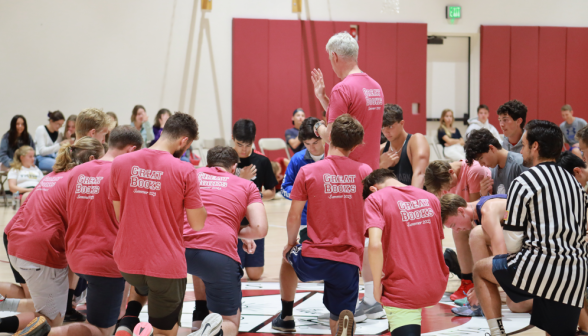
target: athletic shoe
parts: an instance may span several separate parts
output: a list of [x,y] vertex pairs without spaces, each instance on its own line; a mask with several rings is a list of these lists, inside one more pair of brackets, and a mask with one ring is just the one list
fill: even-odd
[[348,310],[345,310],[340,313],[338,322],[337,323],[337,329],[336,336],[353,336],[355,332],[355,325],[354,316],[352,312]]
[[132,335],[135,336],[152,336],[153,334],[153,328],[151,324],[147,322],[139,322],[135,327]]
[[467,305],[460,307],[455,307],[451,310],[455,315],[460,316],[474,317],[477,316],[484,316],[482,311],[481,306],[473,306],[473,307],[468,303]]
[[86,320],[86,316],[74,309],[70,309],[68,312],[67,310],[64,318],[64,322],[85,322]]
[[468,300],[466,296],[465,298],[456,300],[455,299],[454,304],[456,304],[458,306],[463,306],[467,304],[468,304]]
[[464,298],[467,296],[467,292],[474,287],[474,285],[472,281],[468,280],[463,280],[462,278],[460,287],[449,297],[453,301]]
[[457,256],[456,252],[452,249],[446,248],[444,252],[444,258],[445,262],[448,267],[450,272],[454,274],[459,278],[461,279],[461,271],[457,257]]
[[[380,303],[376,302],[371,306],[362,299],[357,306],[354,315],[356,323],[362,322],[366,319],[378,319],[386,315]],[[362,319],[361,316],[367,316]]]
[[14,336],[47,336],[51,329],[50,325],[47,322],[45,317],[41,316],[42,317],[37,317],[30,322],[24,329],[12,335]]
[[211,313],[202,321],[202,325],[199,330],[188,335],[189,336],[223,336],[222,324],[223,320],[221,315],[215,313]]
[[133,333],[128,327],[124,326],[119,326],[116,330],[115,334],[113,335],[118,336],[133,336]]
[[293,317],[294,316],[288,316],[283,319],[282,320],[281,313],[272,321],[272,329],[288,332],[295,332],[296,330],[295,321]]

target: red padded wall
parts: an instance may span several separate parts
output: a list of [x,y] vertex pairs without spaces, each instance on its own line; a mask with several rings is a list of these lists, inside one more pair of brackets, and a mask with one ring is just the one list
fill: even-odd
[[[385,103],[396,104],[396,70],[397,56],[396,52],[397,48],[397,24],[393,23],[368,23],[369,37],[366,44],[366,48],[363,52],[367,64],[361,69],[380,84],[384,93]],[[360,48],[360,55],[362,54]]]
[[235,19],[233,23],[233,99],[232,103],[233,111],[233,123],[242,118],[252,119],[255,123],[257,131],[257,139],[267,137],[268,119],[269,71],[268,65],[269,59],[268,27],[269,29],[269,20]]
[[566,103],[571,105],[574,110],[574,115],[588,120],[588,28],[567,28],[567,35],[566,70]]
[[560,111],[561,107],[565,104],[565,94],[566,50],[566,42],[567,28],[563,27],[539,27],[539,58],[538,89],[538,118],[552,121],[558,124],[562,122]]
[[[398,25],[397,34],[397,57],[396,94],[397,102],[404,110],[405,130],[410,133],[421,133],[426,134],[426,84],[427,50],[427,24],[420,24],[403,23]],[[420,103],[419,113],[415,115],[412,112],[412,103]]]
[[510,51],[511,27],[507,26],[481,26],[481,47],[480,80],[480,103],[488,106],[490,110],[490,122],[500,131],[496,111],[499,106],[510,100]]
[[538,75],[538,59],[539,37],[539,27],[531,27],[511,26],[510,61],[510,99],[517,99],[524,103],[528,108],[527,120],[537,119],[538,87],[537,81]]

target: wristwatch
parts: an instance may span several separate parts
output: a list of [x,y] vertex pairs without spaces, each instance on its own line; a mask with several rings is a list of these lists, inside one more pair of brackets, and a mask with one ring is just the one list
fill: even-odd
[[314,132],[316,136],[320,138],[320,135],[318,134],[318,130],[321,125],[325,125],[324,121],[320,120],[322,121],[317,122],[314,126]]

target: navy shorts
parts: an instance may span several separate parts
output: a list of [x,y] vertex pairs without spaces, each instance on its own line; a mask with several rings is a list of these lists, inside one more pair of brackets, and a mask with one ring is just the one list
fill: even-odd
[[252,254],[246,253],[243,249],[243,243],[239,238],[238,242],[238,253],[241,261],[241,265],[246,268],[249,267],[264,267],[264,251],[265,239],[263,238],[261,239],[255,240],[256,245],[256,251]]
[[[15,280],[16,283],[21,284],[26,284],[26,282],[20,273],[10,264],[11,269],[13,273]],[[6,252],[8,256],[8,241],[7,234],[4,232],[3,239]]]
[[508,254],[494,256],[493,261],[492,272],[497,281],[511,300],[516,303],[531,299],[533,300],[533,305],[530,324],[545,331],[552,336],[561,335],[576,335],[577,327],[581,308],[538,297],[515,286],[512,283],[517,271],[517,265],[513,265],[509,266],[507,260]]
[[344,310],[349,310],[354,313],[359,293],[359,269],[357,266],[341,262],[317,258],[306,257],[302,256],[302,245],[299,244],[291,249],[288,255],[288,260],[294,269],[301,282],[318,281],[324,281],[324,291],[323,302],[330,314],[331,320],[338,320],[340,313]]
[[243,271],[240,264],[228,256],[213,251],[186,248],[185,254],[187,263],[188,273],[198,277],[204,282],[208,309],[212,312],[225,316],[231,316],[236,315],[241,308],[242,293],[241,288],[241,279],[243,275]]
[[87,281],[88,288],[86,301],[87,309],[87,318],[89,323],[100,328],[108,328],[114,326],[117,322],[120,312],[125,284],[124,278],[112,278],[88,275],[78,274],[79,277]]

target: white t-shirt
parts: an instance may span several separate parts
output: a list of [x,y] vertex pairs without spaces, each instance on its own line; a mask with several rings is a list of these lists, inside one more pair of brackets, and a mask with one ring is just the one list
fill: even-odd
[[17,186],[24,188],[32,188],[36,186],[40,181],[43,177],[43,173],[40,169],[33,165],[30,168],[22,167],[18,170],[13,168],[8,172],[7,178],[8,180],[12,179],[16,180]]

